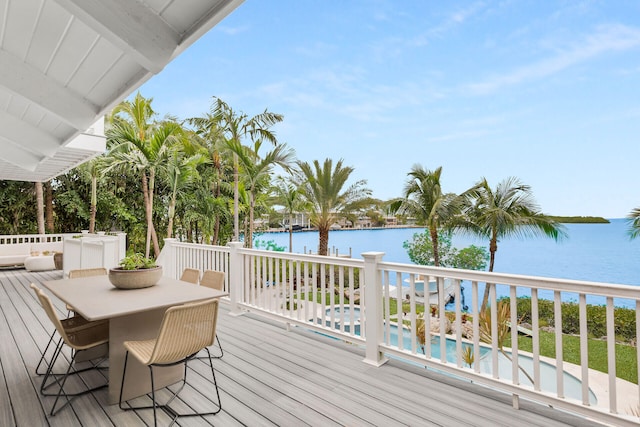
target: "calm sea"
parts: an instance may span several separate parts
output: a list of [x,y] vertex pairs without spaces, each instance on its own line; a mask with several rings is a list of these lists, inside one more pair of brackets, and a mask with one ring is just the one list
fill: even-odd
[[[499,272],[640,286],[640,238],[631,241],[628,236],[628,225],[624,219],[611,219],[609,224],[565,224],[568,238],[558,242],[548,238],[504,239],[498,243],[494,271]],[[369,251],[385,252],[384,261],[411,263],[402,242],[410,240],[415,233],[422,233],[424,229],[417,228],[403,229],[359,230],[341,230],[331,231],[329,235],[329,247],[341,254],[350,254],[355,258],[360,258],[361,253]],[[294,232],[293,237],[293,252],[317,252],[318,232]],[[261,233],[255,240],[272,241],[288,250],[288,233]],[[453,246],[460,248],[473,244],[488,247],[488,242],[469,237],[453,236]],[[632,306],[629,301],[616,301],[617,306]]]

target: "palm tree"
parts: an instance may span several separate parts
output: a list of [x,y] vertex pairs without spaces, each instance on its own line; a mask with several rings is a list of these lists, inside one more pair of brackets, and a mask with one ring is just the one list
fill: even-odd
[[367,200],[371,193],[369,189],[364,187],[367,181],[360,180],[345,188],[346,183],[354,169],[348,166],[343,166],[343,159],[338,160],[334,168],[332,159],[327,158],[322,165],[315,159],[312,164],[305,162],[298,162],[300,172],[298,177],[303,199],[308,202],[311,210],[310,221],[319,230],[319,242],[318,255],[327,255],[329,234],[330,227],[337,221],[338,216],[360,206],[362,202]]
[[277,165],[288,171],[295,155],[294,151],[285,144],[278,145],[272,150],[266,153],[264,157],[260,159],[259,150],[262,144],[262,140],[257,140],[252,150],[236,141],[230,140],[227,143],[230,150],[234,153],[242,168],[243,178],[245,181],[249,199],[249,217],[248,232],[245,239],[245,247],[251,248],[253,240],[254,216],[256,193],[264,186],[263,183],[268,183],[273,166]]
[[98,157],[90,160],[78,166],[79,173],[83,174],[90,179],[91,185],[90,212],[89,233],[95,233],[95,226],[97,210],[97,192],[98,182],[102,172],[102,168],[104,167],[104,158]]
[[145,256],[148,258],[152,239],[156,258],[160,254],[160,249],[155,228],[153,222],[153,203],[156,175],[159,169],[163,168],[170,153],[170,148],[177,140],[183,130],[179,124],[173,121],[166,121],[159,123],[152,123],[151,119],[155,114],[151,106],[152,99],[146,99],[138,93],[132,101],[124,101],[114,108],[111,116],[112,124],[106,133],[112,144],[109,154],[111,162],[107,171],[117,167],[131,166],[140,172],[147,225]]
[[278,177],[272,191],[274,196],[272,200],[273,204],[279,205],[285,207],[285,212],[289,217],[289,252],[293,252],[293,217],[294,213],[304,209],[304,206],[301,199],[301,190],[296,186],[294,182],[289,181],[282,177]]
[[175,213],[176,203],[178,196],[188,189],[198,176],[197,167],[207,160],[201,153],[197,153],[190,156],[187,156],[180,146],[178,149],[174,149],[167,162],[165,178],[171,193],[168,209],[168,216],[167,237],[171,238],[173,234],[173,228]]
[[[253,140],[264,140],[272,143],[276,146],[277,142],[275,133],[269,129],[277,123],[283,121],[283,116],[279,114],[269,112],[265,109],[263,113],[250,117],[243,113],[238,113],[231,108],[227,103],[218,98],[214,97],[211,114],[213,118],[219,125],[228,141],[237,144],[242,144],[242,140],[247,137]],[[239,242],[239,167],[237,155],[234,153],[233,171],[234,177],[234,240]]]
[[[488,238],[490,255],[489,271],[493,272],[498,243],[500,239],[513,236],[523,238],[537,236],[546,236],[557,240],[567,236],[563,226],[540,212],[532,194],[530,186],[522,184],[516,177],[509,177],[499,183],[494,191],[489,185],[484,177],[471,189],[464,194],[470,200],[465,210],[464,221],[458,223],[456,229],[465,232]],[[490,283],[485,288],[482,304],[481,313],[485,310],[488,302]]]
[[443,193],[441,183],[442,166],[431,172],[416,163],[408,174],[408,179],[405,185],[403,193],[404,199],[394,201],[391,205],[391,209],[402,214],[409,214],[425,224],[429,231],[430,237],[432,242],[435,266],[440,266],[440,255],[438,249],[438,229],[447,228],[453,219],[460,213],[463,199],[459,196],[452,193]]
[[629,225],[629,234],[631,239],[637,238],[640,234],[640,207],[638,207],[633,209],[627,217],[627,221]]
[[[211,165],[211,171],[208,170],[203,173],[209,180],[213,197],[217,200],[217,204],[219,207],[224,200],[219,200],[226,198],[228,183],[225,179],[227,169],[231,164],[229,151],[224,136],[224,131],[220,125],[221,117],[215,117],[211,113],[207,113],[204,117],[191,118],[187,120],[191,125],[195,126],[195,134],[201,138],[201,144],[209,159],[207,163]],[[226,216],[226,212],[222,215],[215,215],[212,244],[220,244],[219,238],[221,223],[221,219]],[[229,194],[233,194],[232,188]]]

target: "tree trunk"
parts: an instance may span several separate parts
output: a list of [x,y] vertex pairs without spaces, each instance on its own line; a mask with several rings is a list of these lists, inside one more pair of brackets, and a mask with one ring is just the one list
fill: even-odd
[[249,215],[249,221],[248,232],[246,236],[246,240],[245,245],[248,248],[252,248],[253,240],[254,218],[254,200],[252,190],[249,193],[250,204]]
[[439,257],[438,244],[438,240],[437,229],[432,227],[429,227],[433,247],[434,259],[434,266],[439,266]]
[[323,227],[325,226],[321,227],[318,227],[319,237],[319,242],[318,255],[322,255],[326,256],[328,253],[329,230],[329,227]]
[[[490,259],[489,272],[493,272],[495,258],[495,254],[497,250],[497,240],[492,239],[490,243]],[[483,296],[481,308],[481,312],[485,311],[488,304],[490,288],[494,285],[486,282],[486,284]]]
[[92,175],[91,180],[91,193],[90,210],[90,214],[89,233],[95,233],[95,223],[97,207],[97,177]]
[[142,176],[142,183],[143,197],[145,208],[145,214],[147,222],[147,230],[145,248],[145,257],[149,257],[150,251],[151,241],[151,237],[152,219],[149,192],[148,183],[147,179],[146,172],[143,171]]
[[168,212],[168,219],[167,234],[167,238],[171,238],[172,237],[172,233],[174,218],[175,213],[176,197],[175,192],[172,196],[169,207]]
[[45,185],[45,228],[48,233],[54,233],[54,226],[53,203],[53,189],[51,183],[47,182]]
[[234,178],[234,241],[239,241],[239,184],[238,161],[237,156],[234,152],[233,159],[234,157],[234,168],[233,172]]
[[149,206],[149,217],[148,221],[150,232],[151,238],[153,243],[154,253],[156,258],[160,255],[160,250],[156,231],[153,222],[153,200],[155,188],[155,173],[154,169],[150,169],[148,194]]
[[43,182],[35,182],[35,187],[37,207],[37,224],[38,234],[45,234],[45,228],[44,207]]
[[292,242],[293,236],[292,238],[293,229],[293,225],[292,223],[293,219],[293,215],[290,214],[289,223],[289,252],[293,252],[292,247]]

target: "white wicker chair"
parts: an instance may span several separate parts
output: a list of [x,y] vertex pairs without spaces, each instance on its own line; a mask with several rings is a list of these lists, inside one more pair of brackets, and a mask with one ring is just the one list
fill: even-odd
[[[218,311],[218,299],[213,299],[202,302],[172,307],[166,310],[157,338],[148,340],[136,341],[125,341],[124,346],[126,350],[119,402],[119,406],[123,410],[153,409],[154,419],[154,425],[157,425],[156,408],[161,408],[173,418],[172,425],[178,417],[212,415],[217,414],[221,409],[220,396],[211,357],[208,357],[216,392],[216,409],[208,412],[177,413],[169,405],[185,386],[187,373],[187,362],[195,357],[198,352],[203,349],[209,352],[207,348],[214,342]],[[124,407],[122,399],[129,355],[133,356],[141,363],[149,367],[151,382],[151,396],[153,401],[152,406]],[[184,375],[181,387],[175,392],[165,405],[156,404],[154,381],[154,367],[170,366],[176,365],[184,363]]]
[[194,284],[198,284],[200,277],[200,271],[196,269],[190,268],[185,268],[180,278],[181,281],[184,281],[189,282]]
[[[64,387],[66,382],[70,375],[77,374],[100,367],[94,364],[84,369],[76,369],[75,362],[77,355],[85,351],[93,349],[101,345],[108,343],[109,339],[108,321],[89,321],[80,316],[69,317],[61,320],[57,317],[55,309],[48,296],[34,284],[30,284],[47,315],[53,324],[57,333],[60,337],[56,345],[50,360],[47,364],[47,368],[39,391],[46,396],[55,396],[56,398],[49,414],[55,415],[58,402],[63,395],[66,399],[66,403],[57,409],[58,411],[71,402],[70,397],[82,395],[107,386],[108,382],[94,387],[85,387],[80,391],[71,393],[65,392]],[[65,373],[54,373],[53,369],[57,361],[63,354],[62,350],[65,345],[71,348],[71,358]],[[56,392],[51,393],[44,391],[55,384],[59,387]],[[43,354],[41,360],[45,360],[49,345]],[[49,378],[54,379],[48,383]]]
[[[212,270],[205,270],[202,277],[199,285],[222,291],[224,290],[224,284],[225,276],[224,272],[220,271]],[[216,333],[216,339],[217,345],[220,351],[218,355],[211,356],[218,359],[223,357],[224,353],[218,336]],[[202,356],[200,358],[204,358],[207,356]]]

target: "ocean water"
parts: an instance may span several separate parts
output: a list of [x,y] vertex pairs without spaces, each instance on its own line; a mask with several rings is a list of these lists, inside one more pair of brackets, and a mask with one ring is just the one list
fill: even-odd
[[[611,219],[609,224],[564,224],[568,237],[557,242],[552,239],[542,237],[522,239],[512,238],[499,241],[496,255],[494,271],[498,272],[629,285],[640,286],[640,238],[629,240],[627,222],[623,219]],[[411,239],[414,234],[424,232],[422,228],[392,229],[362,230],[335,230],[329,232],[329,248],[341,254],[350,254],[355,258],[361,258],[361,253],[372,251],[385,253],[383,260],[392,262],[411,263],[402,243]],[[318,233],[311,231],[293,232],[293,252],[317,252]],[[286,233],[262,233],[256,236],[254,240],[272,241],[288,250],[290,236]],[[462,248],[471,244],[488,248],[488,242],[465,236],[454,236],[452,242],[454,247]],[[616,306],[632,306],[630,301],[616,300]],[[590,303],[602,303],[599,301],[590,301]],[[565,299],[573,299],[570,295]]]

